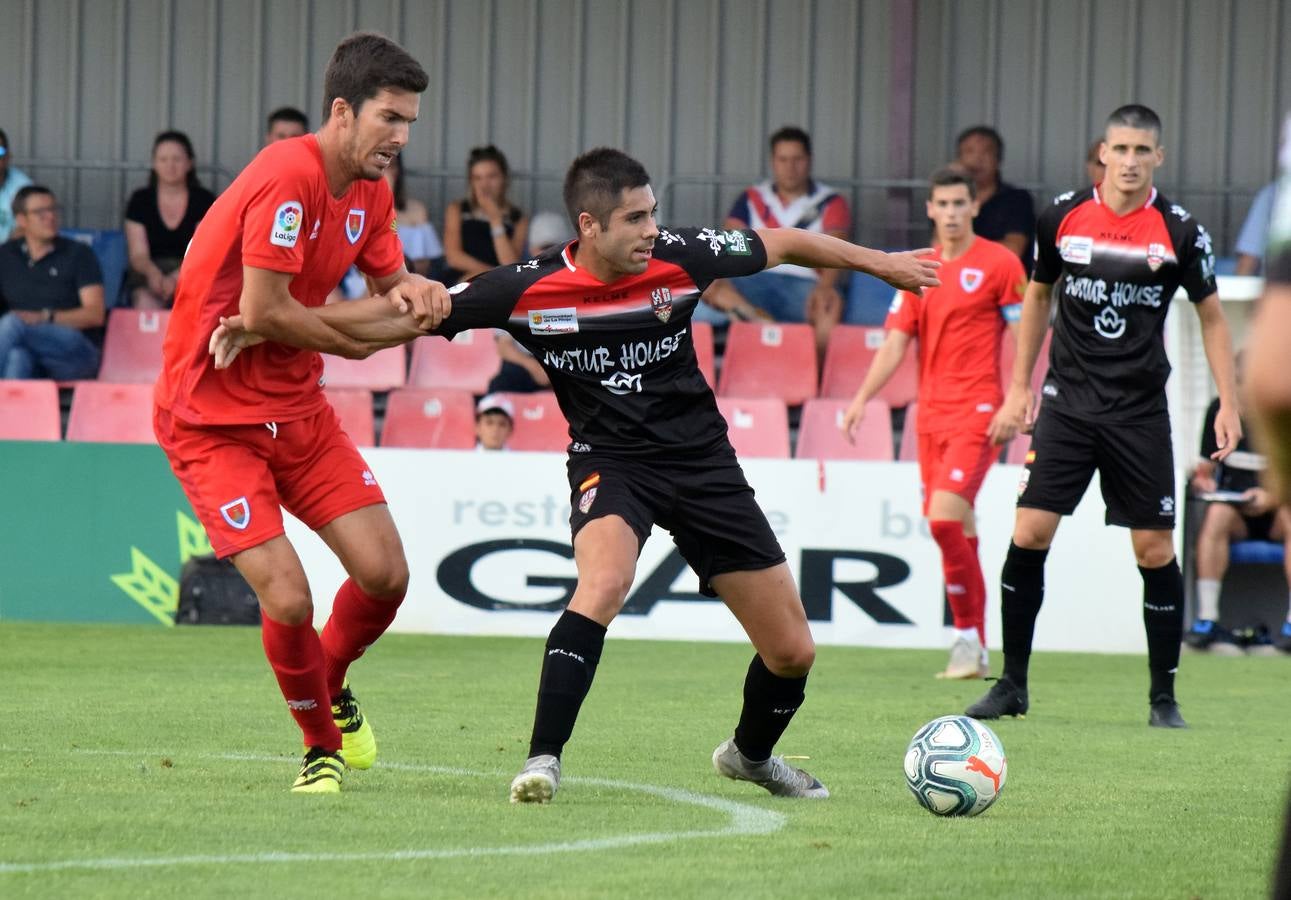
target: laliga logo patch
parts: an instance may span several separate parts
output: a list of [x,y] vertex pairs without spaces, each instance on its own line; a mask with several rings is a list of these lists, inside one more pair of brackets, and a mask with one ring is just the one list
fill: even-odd
[[365,210],[352,208],[348,211],[345,228],[347,240],[354,245],[359,239],[363,231],[365,219]]
[[251,515],[247,498],[243,496],[221,506],[220,512],[225,521],[232,527],[238,530],[244,530],[248,527]]
[[672,310],[672,299],[670,289],[665,287],[651,291],[651,305],[655,315],[662,323],[668,323]]
[[1156,272],[1165,261],[1166,249],[1164,245],[1160,243],[1150,243],[1147,248],[1147,263],[1151,271]]
[[274,245],[291,248],[295,246],[299,238],[303,216],[303,207],[300,201],[292,200],[280,205],[276,211],[271,228],[270,243]]
[[984,277],[984,273],[982,270],[973,268],[963,268],[960,273],[960,283],[961,287],[965,292],[972,293],[979,287]]

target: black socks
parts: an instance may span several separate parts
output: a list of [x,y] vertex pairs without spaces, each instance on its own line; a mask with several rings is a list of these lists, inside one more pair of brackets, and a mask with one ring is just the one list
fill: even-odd
[[1027,676],[1036,620],[1043,601],[1044,587],[1044,563],[1049,549],[1022,549],[1011,541],[1001,575],[1001,613],[1005,661],[1003,675],[1020,688],[1027,688]]
[[1178,667],[1184,622],[1183,599],[1184,595],[1182,577],[1177,561],[1173,559],[1160,568],[1139,568],[1143,581],[1143,617],[1148,646],[1149,667],[1151,680],[1149,699],[1165,694],[1173,697],[1175,673]]
[[566,610],[550,632],[545,649],[529,756],[548,754],[560,756],[564,745],[569,739],[583,701],[589,690],[603,649],[606,627],[580,614]]
[[748,669],[743,693],[744,701],[739,721],[734,736],[736,746],[748,760],[759,763],[770,757],[774,746],[786,729],[794,714],[804,701],[807,676],[788,678],[777,676],[768,669],[760,656],[755,655]]

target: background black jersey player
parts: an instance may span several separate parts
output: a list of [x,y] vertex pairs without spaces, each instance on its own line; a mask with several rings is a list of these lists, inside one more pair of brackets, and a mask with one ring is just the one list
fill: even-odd
[[[746,676],[743,708],[733,736],[714,751],[713,764],[726,777],[755,782],[777,796],[826,797],[829,791],[816,779],[771,753],[801,702],[816,650],[786,559],[737,463],[713,395],[697,365],[689,320],[703,290],[716,278],[745,275],[783,263],[866,271],[908,291],[938,284],[930,250],[886,254],[799,229],[736,230],[657,227],[655,198],[643,166],[620,151],[601,148],[578,157],[568,171],[563,194],[578,240],[520,264],[498,267],[453,290],[452,313],[434,333],[450,336],[467,328],[504,327],[542,363],[570,426],[571,526],[579,582],[570,603],[553,628],[546,644],[528,760],[510,787],[512,802],[547,802],[560,785],[560,757],[599,663],[607,627],[624,605],[642,546],[655,523],[670,531],[681,554],[698,575],[704,592],[724,600],[757,649]],[[318,311],[335,327],[379,347],[424,333],[411,316],[392,317],[406,305],[396,296],[393,304],[376,298]],[[236,336],[236,324],[213,339],[218,363],[227,364],[248,335]]]
[[1027,677],[1035,624],[1044,593],[1044,561],[1062,516],[1072,513],[1097,469],[1109,524],[1129,528],[1143,584],[1143,615],[1148,644],[1150,725],[1186,728],[1173,693],[1183,627],[1183,585],[1172,542],[1175,505],[1170,422],[1164,389],[1170,369],[1161,336],[1171,299],[1180,285],[1185,289],[1200,321],[1203,344],[1221,403],[1215,422],[1218,460],[1230,453],[1240,437],[1230,333],[1216,292],[1210,237],[1187,211],[1160,196],[1153,185],[1153,173],[1164,161],[1159,117],[1145,106],[1128,104],[1110,114],[1099,153],[1107,171],[1102,184],[1057,197],[1038,220],[1035,272],[1024,298],[1018,352],[1008,393],[991,429],[1006,440],[1032,420],[1035,403],[1029,380],[1048,323],[1052,293],[1059,297],[1048,374],[1019,498],[1014,531],[1001,576],[1004,673],[986,695],[966,711],[979,719],[1026,713],[1029,703]]

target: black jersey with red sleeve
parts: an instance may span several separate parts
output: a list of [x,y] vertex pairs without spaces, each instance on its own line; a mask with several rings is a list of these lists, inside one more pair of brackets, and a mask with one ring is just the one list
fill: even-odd
[[1097,186],[1059,196],[1043,211],[1038,222],[1034,282],[1056,285],[1057,308],[1048,374],[1042,390],[1043,402],[1079,418],[1124,421],[1167,415],[1168,409],[1164,390],[1170,370],[1162,335],[1166,316],[1173,296],[1181,285],[1192,302],[1199,302],[1217,291],[1210,234],[1187,211],[1153,191],[1142,207],[1118,216],[1102,202]]
[[697,362],[691,334],[691,317],[702,292],[717,278],[749,275],[766,267],[767,255],[760,238],[751,230],[676,228],[661,230],[645,272],[604,284],[575,263],[576,241],[523,263],[497,267],[454,289],[453,310],[435,333],[449,337],[471,328],[503,328],[534,355],[548,375],[559,404],[570,426],[571,450],[639,456],[684,454],[705,455],[726,441],[726,424]]

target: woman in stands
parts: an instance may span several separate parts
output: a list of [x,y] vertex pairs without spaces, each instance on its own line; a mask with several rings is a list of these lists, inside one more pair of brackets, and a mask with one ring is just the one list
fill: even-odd
[[132,306],[141,309],[163,309],[172,306],[180,263],[198,224],[216,198],[197,180],[193,147],[187,135],[179,131],[164,131],[154,139],[149,185],[135,191],[128,200],[125,225],[130,272],[127,281]]
[[445,210],[444,247],[447,266],[444,281],[449,284],[471,277],[497,266],[518,262],[527,247],[528,218],[508,200],[509,170],[505,155],[493,145],[472,148],[468,158],[468,196]]
[[398,233],[411,271],[424,276],[437,277],[436,271],[442,266],[444,251],[439,236],[430,220],[426,206],[418,199],[408,196],[406,186],[401,154],[393,157],[384,174],[394,195]]

